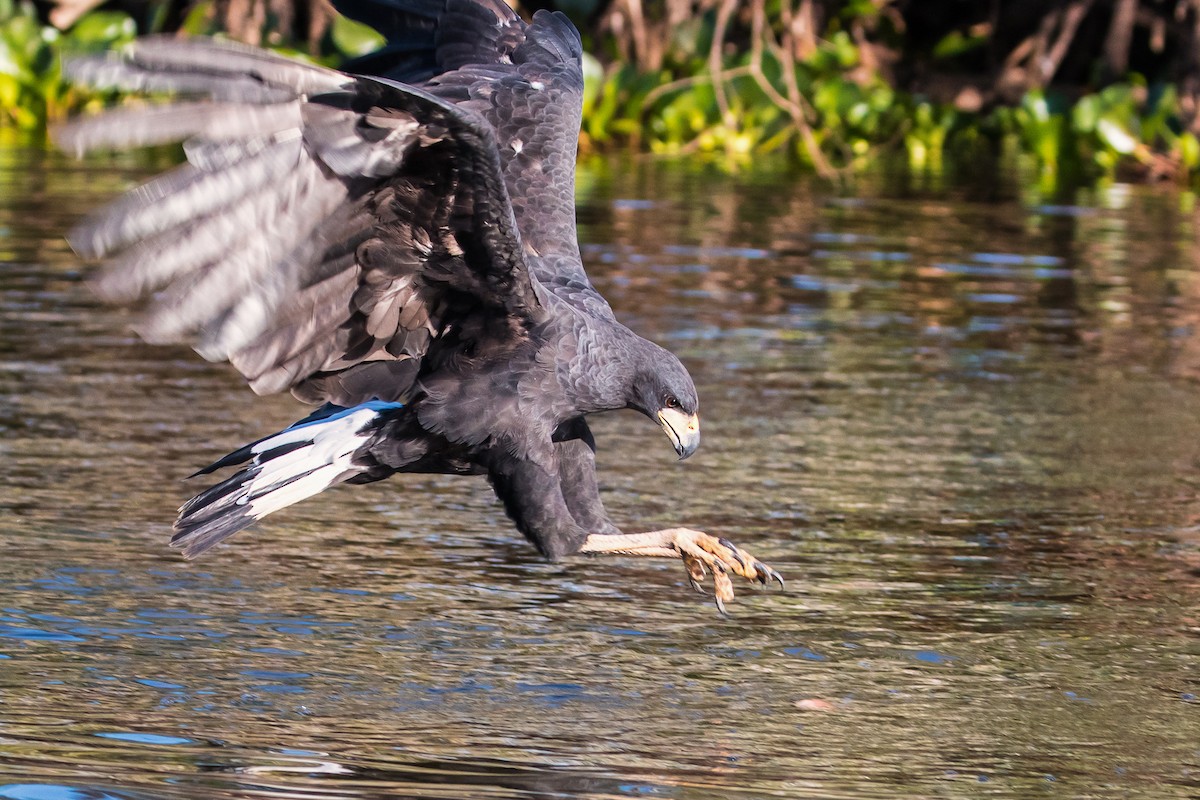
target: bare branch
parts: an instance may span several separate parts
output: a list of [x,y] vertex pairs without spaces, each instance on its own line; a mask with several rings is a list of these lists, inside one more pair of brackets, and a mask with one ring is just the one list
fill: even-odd
[[784,98],[763,72],[762,63],[764,45],[770,36],[773,44],[773,36],[765,26],[764,0],[756,0],[753,10],[752,27],[752,47],[750,63],[751,73],[760,89],[778,106],[789,114],[819,175],[825,179],[837,178],[838,173],[825,156],[806,117],[798,87],[795,81],[795,64],[791,49],[775,44],[773,51],[782,62],[784,78],[790,96]]

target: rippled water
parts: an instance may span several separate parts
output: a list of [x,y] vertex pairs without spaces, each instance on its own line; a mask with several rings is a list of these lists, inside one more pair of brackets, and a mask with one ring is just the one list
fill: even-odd
[[1067,797],[1194,798],[1200,791],[1200,226],[1190,193],[1119,185],[1043,198],[1013,178],[933,181],[887,175],[843,193],[782,175],[734,176],[649,162],[592,163],[580,173],[580,220],[590,270],[626,321],[683,354],[701,386],[706,444],[683,466],[654,426],[629,413],[596,422],[609,509],[630,529],[681,523],[727,534],[780,569],[790,581],[786,594],[741,591],[730,621],[688,590],[678,564],[611,558],[543,564],[510,528],[483,482],[417,476],[335,491],[279,515],[217,554],[187,565],[164,546],[176,506],[191,490],[177,479],[239,444],[288,424],[302,412],[287,398],[255,399],[226,367],[206,364],[184,349],[142,346],[127,330],[128,316],[95,304],[60,234],[78,215],[167,162],[99,160],[80,166],[34,150],[0,149],[0,799],[169,798]]

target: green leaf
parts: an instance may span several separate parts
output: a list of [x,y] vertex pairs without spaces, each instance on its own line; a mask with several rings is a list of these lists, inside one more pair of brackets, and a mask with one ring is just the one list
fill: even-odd
[[1178,148],[1180,159],[1184,166],[1191,170],[1195,170],[1200,167],[1200,142],[1194,134],[1190,132],[1186,132],[1179,137]]
[[180,31],[189,35],[204,35],[212,32],[212,0],[203,0],[192,5],[180,27]]
[[89,49],[99,49],[130,41],[135,37],[137,32],[134,20],[125,13],[113,11],[95,11],[84,16],[69,30],[69,37],[71,41]]
[[1114,151],[1123,155],[1129,155],[1136,149],[1138,142],[1130,133],[1113,120],[1105,118],[1097,122],[1096,132],[1100,139]]
[[592,109],[600,92],[605,79],[603,67],[592,54],[584,52],[582,60],[582,69],[584,80],[583,107],[586,113]]
[[1101,115],[1099,98],[1094,95],[1090,95],[1082,98],[1077,102],[1072,112],[1073,123],[1078,131],[1082,133],[1090,133],[1094,131]]
[[983,45],[987,40],[987,36],[974,36],[964,35],[961,31],[955,30],[945,36],[934,46],[932,54],[935,59],[945,59],[952,58],[975,49]]
[[21,73],[20,61],[17,55],[4,37],[0,37],[0,76],[11,76],[15,77]]
[[1041,91],[1029,91],[1022,100],[1021,106],[1035,121],[1042,122],[1048,121],[1051,115],[1049,105],[1045,96]]
[[383,36],[368,26],[338,14],[334,19],[330,32],[333,43],[341,53],[349,57],[356,57],[368,54],[382,47],[386,41]]
[[840,31],[833,35],[830,42],[834,53],[841,68],[848,69],[858,64],[859,60],[859,50],[848,33]]

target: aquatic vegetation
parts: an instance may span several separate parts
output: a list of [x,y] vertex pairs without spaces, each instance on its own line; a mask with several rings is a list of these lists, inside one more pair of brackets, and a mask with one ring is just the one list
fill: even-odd
[[[913,32],[918,10],[900,10],[888,0],[864,0],[826,5],[812,0],[737,3],[726,0],[668,0],[659,20],[647,6],[636,19],[622,4],[560,0],[559,6],[594,21],[585,27],[587,88],[581,144],[585,150],[627,147],[665,155],[701,155],[733,169],[770,153],[801,164],[833,180],[898,157],[915,171],[940,171],[947,159],[974,159],[982,152],[1032,160],[1046,183],[1068,175],[1187,179],[1200,173],[1200,142],[1191,124],[1199,105],[1180,78],[1153,62],[1130,63],[1111,42],[1074,60],[1098,65],[1084,85],[1051,83],[1069,61],[1064,47],[1085,48],[1077,19],[1058,8],[1049,14],[1057,39],[1038,34],[1015,45],[992,80],[980,65],[984,52],[1010,46],[1003,30],[976,23],[961,9],[926,35]],[[62,80],[62,56],[118,47],[139,34],[169,29],[209,35],[229,29],[288,54],[334,65],[377,48],[382,40],[373,30],[337,16],[301,24],[299,17],[266,17],[232,24],[230,4],[212,0],[194,4],[174,23],[157,3],[140,18],[115,10],[93,10],[62,32],[43,19],[29,2],[0,0],[0,126],[37,132],[93,98]],[[960,71],[970,78],[964,88],[950,92],[933,80],[901,79],[897,65],[932,75]],[[1075,66],[1070,80],[1079,81],[1081,67]]]
[[719,61],[668,63],[656,74],[641,73],[626,63],[615,63],[605,70],[596,62],[587,75],[594,81],[585,110],[584,141],[600,146],[623,141],[665,154],[708,153],[733,166],[766,152],[784,152],[828,177],[868,168],[886,153],[901,153],[913,170],[939,170],[944,158],[984,145],[997,153],[1027,154],[1050,180],[1064,172],[1101,175],[1123,170],[1151,178],[1186,176],[1200,170],[1200,141],[1186,126],[1176,87],[1165,83],[1149,86],[1139,75],[1071,101],[1066,93],[1032,87],[1013,106],[997,104],[988,109],[964,110],[954,104],[895,89],[877,72],[863,71],[865,56],[847,33],[840,32],[821,42],[804,60],[789,60],[778,47],[756,49]]
[[1200,2],[1167,7],[1137,0],[1100,5],[1089,1],[1048,4],[901,4],[892,0],[665,0],[661,5],[612,3],[602,17],[594,51],[611,55],[586,132],[588,142],[624,140],[664,153],[707,153],[732,166],[768,151],[787,153],[828,178],[838,177],[874,164],[887,154],[901,154],[913,170],[939,170],[946,157],[976,157],[984,147],[995,154],[1032,157],[1048,181],[1069,171],[1094,176],[1123,172],[1145,178],[1183,178],[1197,172],[1200,91],[1189,69],[1200,49]]
[[[103,94],[77,87],[64,78],[62,65],[65,58],[119,48],[143,33],[158,32],[162,21],[161,15],[153,15],[141,24],[126,12],[111,10],[96,10],[81,16],[65,32],[42,20],[32,3],[15,0],[0,0],[0,128],[11,127],[25,131],[44,131],[47,124],[102,98]],[[306,58],[332,65],[377,49],[384,41],[376,32],[352,20],[336,17],[323,31],[321,57],[315,57],[287,41],[279,41],[274,49],[294,57]],[[209,2],[194,4],[177,29],[190,34],[216,34],[221,32],[219,22]]]
[[95,11],[80,20],[66,33],[40,22],[31,3],[0,0],[0,125],[9,125],[26,130],[37,130],[85,102],[90,95],[70,85],[62,75],[62,54],[96,52],[119,46],[132,40],[137,34],[137,27],[129,15],[116,11]]

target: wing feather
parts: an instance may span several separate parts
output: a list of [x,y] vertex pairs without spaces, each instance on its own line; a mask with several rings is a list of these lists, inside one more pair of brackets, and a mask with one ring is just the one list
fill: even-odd
[[296,168],[300,159],[302,144],[296,137],[276,141],[250,156],[235,161],[226,168],[211,172],[187,164],[139,187],[74,229],[68,239],[75,250],[86,257],[104,257],[134,242],[176,227],[198,216],[204,216],[225,209],[254,190],[280,180]]
[[101,297],[112,302],[131,302],[163,287],[173,280],[178,280],[217,261],[247,238],[255,236],[260,225],[265,225],[275,211],[277,185],[270,184],[260,187],[228,205],[222,212],[197,217],[193,220],[137,242],[110,259],[91,283]]
[[383,75],[408,82],[423,81],[423,86],[439,97],[477,112],[493,126],[503,158],[502,168],[524,243],[543,258],[529,261],[537,281],[567,302],[596,314],[611,315],[611,310],[587,278],[577,246],[574,200],[574,173],[583,94],[582,45],[578,32],[564,14],[539,10],[528,25],[501,0],[334,0],[338,11],[373,27],[389,40],[384,49],[347,64],[348,71]]
[[151,341],[190,339],[206,359],[228,359],[260,394],[291,388],[302,399],[352,404],[373,398],[396,399],[409,392],[422,360],[449,327],[456,331],[453,346],[467,346],[461,331],[501,344],[513,341],[542,313],[501,170],[494,133],[484,118],[417,88],[316,67],[226,42],[140,40],[123,59],[85,59],[71,74],[131,86],[179,90],[190,96],[164,105],[119,110],[68,125],[56,138],[72,150],[166,142],[183,135],[188,164],[139,188],[81,225],[71,236],[73,247],[86,256],[111,259],[96,283],[103,297],[120,301],[150,297],[140,332]]

